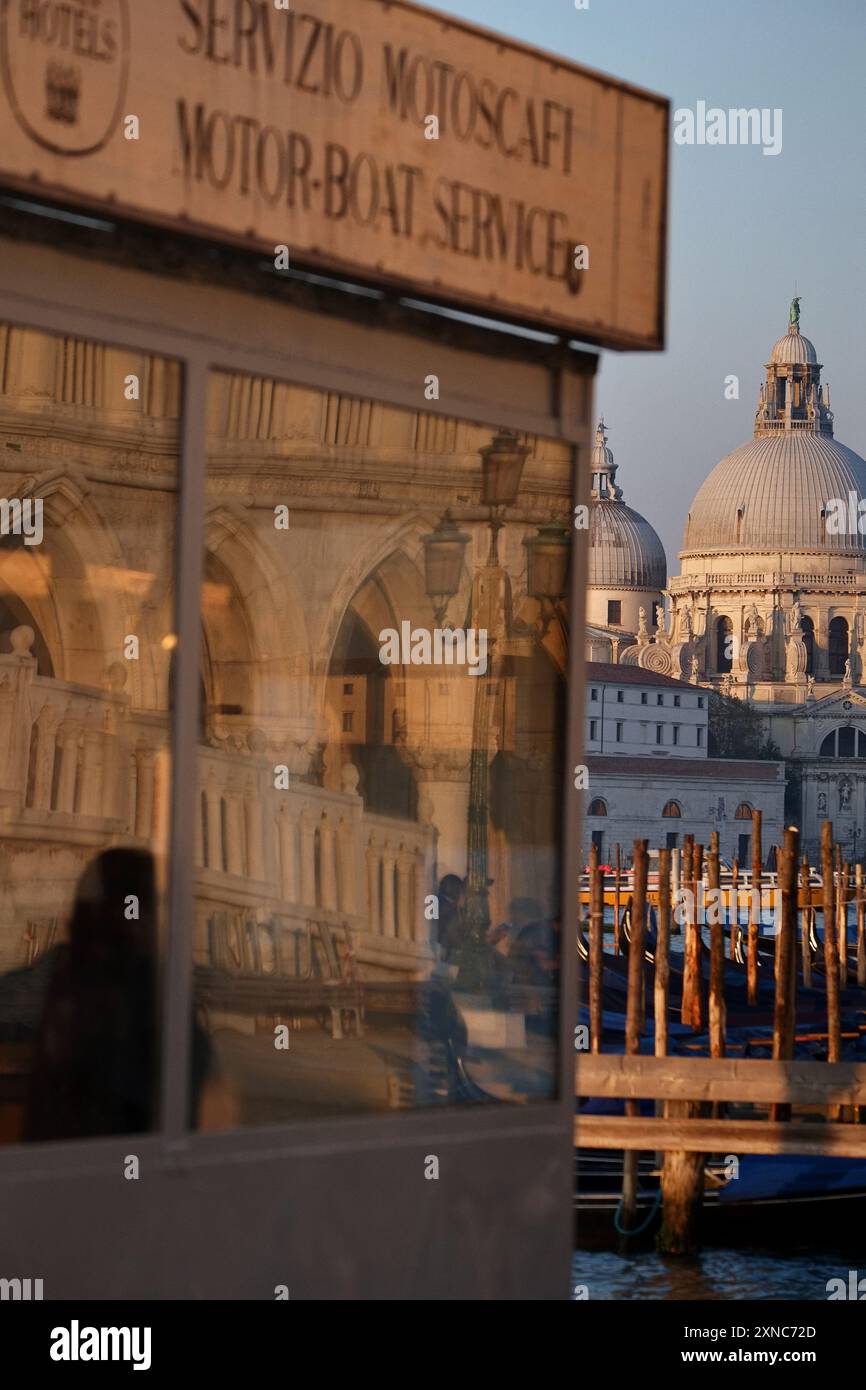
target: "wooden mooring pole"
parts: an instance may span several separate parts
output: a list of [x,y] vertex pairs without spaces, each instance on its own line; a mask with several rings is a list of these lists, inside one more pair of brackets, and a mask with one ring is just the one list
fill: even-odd
[[731,961],[736,960],[736,950],[739,931],[739,909],[738,898],[739,864],[738,859],[734,858],[732,864],[731,901],[732,918],[729,912],[729,927],[730,931],[729,952]]
[[[645,988],[644,960],[646,929],[647,877],[648,865],[647,840],[635,840],[634,846],[632,913],[632,929],[628,952],[628,961],[625,1048],[626,1055],[638,1055],[640,1051]],[[620,1212],[620,1224],[625,1235],[636,1226],[638,1171],[639,1155],[637,1151],[623,1151],[623,1185]],[[639,1102],[626,1101],[625,1114],[630,1117],[639,1114]]]
[[[699,1216],[703,1192],[704,1154],[669,1149],[664,1155],[662,1167],[662,1222],[656,1242],[659,1252],[674,1255],[689,1255],[697,1252]],[[685,930],[685,955],[683,981],[682,1021],[701,1027],[701,995],[700,991],[701,949],[700,929],[697,923],[697,887],[701,879],[702,846],[695,844],[691,835],[686,837],[683,855],[683,886],[691,892]],[[700,1117],[702,1104],[689,1101],[669,1101],[665,1113],[669,1120]],[[687,991],[690,987],[691,993],[687,1005]]]
[[841,846],[837,846],[837,948],[839,964],[839,970],[840,990],[844,990],[847,984],[847,913],[849,868],[848,863],[841,860]]
[[613,936],[614,956],[620,956],[620,922],[621,900],[621,845],[617,841],[614,846],[614,919]]
[[589,1003],[590,1023],[590,1051],[596,1055],[601,1051],[602,1031],[603,953],[603,926],[604,902],[603,879],[599,861],[599,847],[594,842],[590,850],[589,865]]
[[668,1009],[670,970],[671,873],[671,850],[659,849],[658,905],[657,914],[657,934],[655,954],[654,993],[654,1052],[657,1057],[666,1057],[668,1049]]
[[823,929],[828,1038],[828,1062],[838,1062],[841,1058],[841,1039],[839,973],[837,954],[837,939],[835,929],[835,906],[832,831],[832,822],[826,819],[822,824],[821,847],[823,890]]
[[863,874],[863,865],[858,862],[855,866],[855,887],[857,934],[857,983],[859,988],[866,988],[866,905],[864,905]]
[[[654,1056],[666,1058],[668,1049],[668,1014],[670,971],[671,874],[671,849],[659,849],[658,895],[657,904],[657,928],[655,954],[653,1012],[654,1020]],[[667,1118],[666,1102],[657,1100],[655,1104],[656,1117]],[[655,1158],[656,1167],[660,1169],[665,1155],[658,1151]]]
[[725,1053],[726,1010],[724,996],[725,955],[724,950],[724,923],[720,889],[720,871],[717,833],[713,832],[714,840],[707,858],[708,884],[710,903],[707,914],[710,928],[709,1036],[711,1057],[723,1057]]
[[[781,920],[778,924],[773,1032],[773,1060],[788,1060],[793,1059],[796,1004],[796,962],[795,949],[798,898],[797,877],[799,831],[790,826],[786,829],[777,882],[781,891]],[[786,1103],[772,1103],[770,1113],[771,1120],[780,1121],[791,1119],[791,1106]]]
[[756,1005],[758,1001],[758,940],[760,927],[762,872],[762,849],[761,838],[762,814],[760,810],[754,810],[752,814],[752,865],[749,901],[749,913],[747,959],[747,997],[749,1005]]
[[699,921],[698,898],[702,877],[703,846],[692,843],[687,887],[689,892],[685,930],[681,1020],[683,1024],[691,1025],[697,1033],[703,1028],[701,934]]
[[812,988],[812,970],[811,939],[813,916],[811,905],[810,872],[808,857],[804,855],[802,859],[799,894],[798,899],[800,926],[801,965],[804,988]]

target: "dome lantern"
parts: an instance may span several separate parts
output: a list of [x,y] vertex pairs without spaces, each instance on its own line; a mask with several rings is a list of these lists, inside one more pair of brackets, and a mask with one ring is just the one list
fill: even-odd
[[594,446],[590,455],[591,473],[591,496],[593,500],[621,501],[623,495],[622,489],[617,486],[615,481],[617,468],[612,451],[607,446],[607,433],[603,416],[597,427]]
[[825,386],[822,393],[820,380],[822,367],[813,343],[800,332],[800,300],[797,296],[792,302],[787,333],[773,345],[769,361],[765,364],[766,380],[761,389],[758,408],[755,418],[755,439],[781,431],[802,430],[833,437],[833,417],[829,407],[829,391]]

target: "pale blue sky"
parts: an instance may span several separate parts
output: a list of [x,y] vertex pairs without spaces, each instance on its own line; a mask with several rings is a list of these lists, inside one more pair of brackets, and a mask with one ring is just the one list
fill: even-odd
[[[785,331],[795,279],[802,299],[802,330],[814,341],[831,387],[837,437],[863,455],[866,450],[866,0],[590,0],[589,11],[576,11],[570,0],[438,0],[436,7],[667,95],[676,107],[778,107],[783,109],[783,150],[777,157],[765,157],[759,147],[673,146],[671,168],[667,351],[661,354],[603,352],[596,402],[606,417],[626,499],[653,522],[667,549],[669,572],[676,573],[686,511],[697,487],[716,462],[751,435],[759,381],[772,344]],[[740,377],[740,401],[724,401],[724,378],[733,372]]]

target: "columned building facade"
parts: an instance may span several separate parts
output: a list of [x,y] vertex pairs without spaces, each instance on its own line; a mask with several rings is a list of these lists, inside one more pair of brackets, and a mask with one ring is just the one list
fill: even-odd
[[833,818],[835,834],[852,856],[862,853],[866,828],[866,781],[862,759],[866,746],[866,588],[866,541],[858,526],[858,505],[866,493],[866,461],[835,438],[829,391],[814,344],[799,331],[799,301],[793,301],[788,332],[772,347],[760,392],[753,437],[720,462],[698,490],[687,517],[679,574],[669,580],[669,626],[622,656],[649,670],[692,681],[752,703],[787,762],[790,816],[801,823],[806,851],[815,854],[823,818]]

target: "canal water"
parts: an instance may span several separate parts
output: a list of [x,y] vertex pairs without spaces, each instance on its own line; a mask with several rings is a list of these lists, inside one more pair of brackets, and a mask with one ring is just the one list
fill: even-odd
[[862,1236],[856,1241],[860,1259],[854,1249],[816,1252],[806,1250],[783,1256],[759,1250],[708,1249],[693,1258],[668,1258],[651,1252],[621,1256],[612,1252],[576,1252],[572,1266],[572,1299],[632,1301],[705,1300],[723,1301],[756,1300],[824,1301],[828,1300],[828,1281],[841,1278],[848,1287],[850,1271],[858,1271],[857,1277],[866,1280],[866,1238]]

